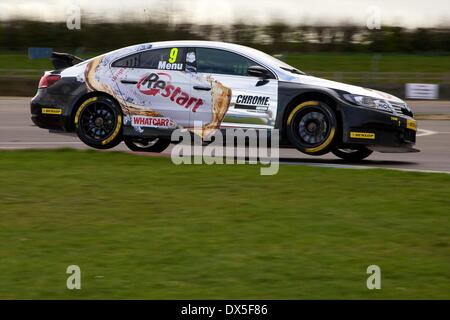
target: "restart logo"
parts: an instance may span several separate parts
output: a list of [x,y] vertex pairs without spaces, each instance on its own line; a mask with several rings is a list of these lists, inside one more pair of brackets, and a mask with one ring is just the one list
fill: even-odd
[[138,82],[137,87],[140,92],[146,95],[153,96],[159,95],[165,99],[170,99],[170,101],[174,102],[180,106],[187,109],[192,107],[191,112],[196,112],[198,108],[204,104],[203,100],[199,98],[192,97],[179,86],[175,86],[171,83],[172,77],[167,73],[160,72],[158,73],[152,73],[147,75]]

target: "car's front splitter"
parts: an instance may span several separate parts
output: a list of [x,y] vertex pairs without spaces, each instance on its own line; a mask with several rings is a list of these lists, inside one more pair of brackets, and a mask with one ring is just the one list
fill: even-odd
[[416,140],[416,121],[409,116],[403,115],[392,114],[355,106],[343,106],[340,109],[343,120],[342,137],[342,146],[364,145],[376,151],[385,152],[418,152],[414,147]]

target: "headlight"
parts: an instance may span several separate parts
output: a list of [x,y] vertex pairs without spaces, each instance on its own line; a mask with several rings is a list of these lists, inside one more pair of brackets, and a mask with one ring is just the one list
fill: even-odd
[[380,99],[372,98],[373,97],[364,96],[349,94],[344,94],[343,97],[348,101],[355,104],[360,106],[373,108],[388,112],[393,113],[393,109],[391,105],[388,101]]

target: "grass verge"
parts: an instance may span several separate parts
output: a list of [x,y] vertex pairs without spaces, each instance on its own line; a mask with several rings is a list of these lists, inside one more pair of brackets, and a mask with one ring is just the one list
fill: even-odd
[[[68,299],[73,298],[143,298],[147,299],[187,298],[256,298],[287,299],[351,298],[450,299],[450,228],[449,211],[450,175],[372,170],[354,170],[292,166],[282,166],[277,176],[259,176],[259,166],[243,165],[211,166],[201,165],[175,166],[166,158],[144,157],[121,153],[61,150],[57,151],[0,151],[0,214],[2,219],[0,237],[0,298]],[[81,266],[83,288],[77,292],[66,290],[66,267],[73,264]],[[369,291],[366,287],[366,267],[373,264],[380,265],[382,274],[382,290]]]

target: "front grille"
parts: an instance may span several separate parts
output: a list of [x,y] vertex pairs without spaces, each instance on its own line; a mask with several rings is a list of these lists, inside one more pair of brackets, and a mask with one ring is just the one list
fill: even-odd
[[406,105],[407,104],[401,103],[391,103],[391,105],[396,113],[405,115],[410,116],[411,116],[412,118],[413,114]]
[[400,104],[395,104],[391,103],[392,106],[395,112],[398,113],[402,114],[402,105]]
[[415,143],[416,141],[416,132],[412,130],[408,129],[406,129],[404,135],[404,140],[408,142],[412,142]]

